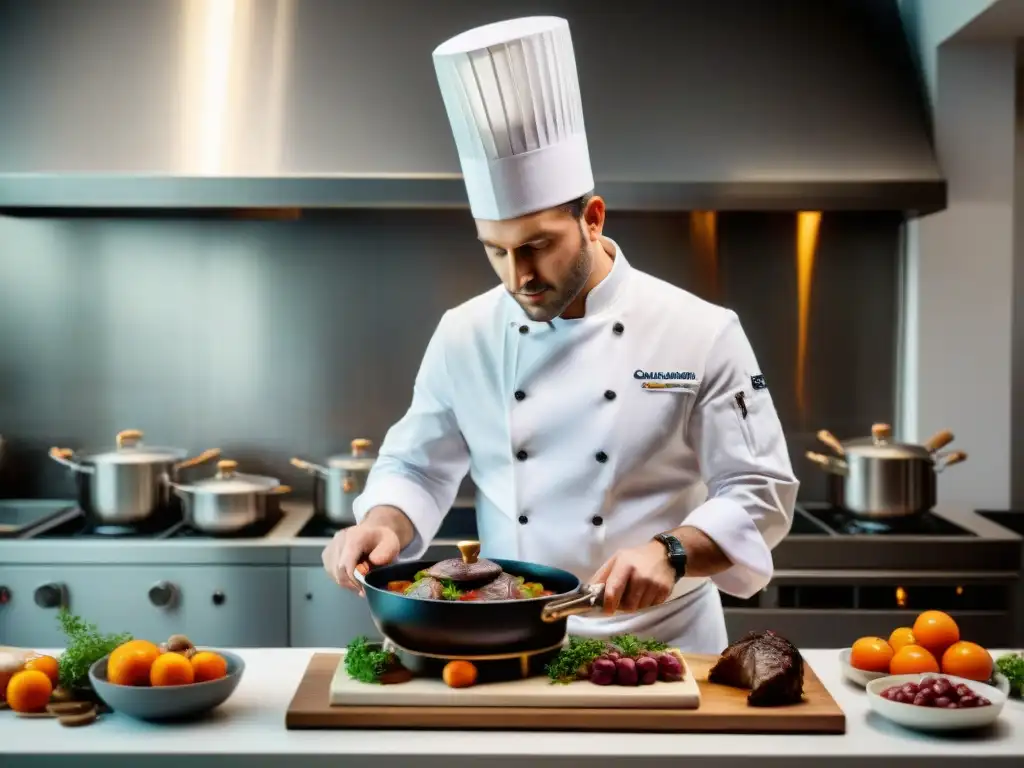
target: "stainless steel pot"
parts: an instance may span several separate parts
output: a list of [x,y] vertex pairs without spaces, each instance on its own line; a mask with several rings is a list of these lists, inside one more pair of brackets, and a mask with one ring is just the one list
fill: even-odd
[[874,424],[870,438],[860,438],[841,442],[825,429],[818,433],[819,440],[833,450],[833,456],[807,451],[807,457],[830,473],[828,493],[830,503],[862,517],[871,518],[886,518],[914,516],[933,508],[937,500],[937,474],[949,466],[966,460],[967,454],[962,451],[939,453],[940,449],[953,440],[953,434],[947,430],[939,432],[923,444],[902,443],[891,440],[891,427],[886,424]]
[[186,458],[188,451],[176,448],[147,446],[142,443],[143,432],[136,430],[124,430],[115,437],[115,450],[77,453],[67,448],[50,448],[50,457],[75,471],[79,484],[80,503],[86,513],[92,516],[98,523],[110,525],[129,525],[141,522],[156,512],[167,507],[170,500],[170,490],[164,478],[176,479],[181,470],[196,466],[219,456],[220,449],[209,449],[192,458]]
[[314,507],[316,514],[323,516],[331,522],[340,526],[352,525],[356,523],[352,505],[354,500],[362,493],[370,470],[376,460],[370,451],[372,441],[362,438],[351,440],[351,453],[333,456],[328,459],[325,467],[297,458],[292,458],[290,464],[314,475]]
[[222,460],[217,463],[217,471],[214,476],[189,484],[182,484],[168,479],[169,484],[182,500],[185,521],[195,529],[209,533],[232,533],[263,521],[267,516],[269,496],[286,493],[292,490],[287,486],[281,485],[277,478],[237,473],[237,462],[230,460]]

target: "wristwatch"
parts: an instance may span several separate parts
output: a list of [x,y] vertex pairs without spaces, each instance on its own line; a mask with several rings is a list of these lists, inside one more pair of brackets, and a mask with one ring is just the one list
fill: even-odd
[[653,538],[665,546],[669,563],[674,569],[676,573],[677,579],[683,578],[686,571],[688,556],[681,542],[675,537],[668,534],[660,533]]

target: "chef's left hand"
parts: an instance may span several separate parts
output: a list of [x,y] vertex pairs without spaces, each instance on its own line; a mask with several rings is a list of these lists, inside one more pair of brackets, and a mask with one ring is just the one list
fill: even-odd
[[612,613],[616,610],[634,611],[664,602],[670,594],[677,580],[675,571],[668,561],[665,548],[660,542],[654,541],[642,545],[621,550],[611,557],[593,576],[590,583],[605,585],[603,606],[606,613]]

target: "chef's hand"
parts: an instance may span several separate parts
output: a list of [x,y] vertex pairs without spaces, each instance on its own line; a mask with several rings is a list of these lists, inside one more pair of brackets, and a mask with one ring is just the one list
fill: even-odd
[[390,563],[400,554],[401,546],[398,534],[388,526],[364,522],[336,533],[322,554],[323,567],[340,586],[363,595],[363,588],[355,579],[354,573],[357,566],[367,560],[371,566],[382,566]]
[[612,556],[591,578],[590,584],[605,584],[603,606],[606,613],[612,613],[617,610],[634,611],[664,602],[669,596],[677,580],[676,572],[667,560],[665,547],[659,542],[653,541],[643,545],[621,550]]

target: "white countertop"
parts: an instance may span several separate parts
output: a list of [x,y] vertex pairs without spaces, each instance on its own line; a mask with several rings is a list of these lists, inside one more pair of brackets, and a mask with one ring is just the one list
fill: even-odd
[[930,736],[905,730],[869,713],[864,692],[841,680],[837,650],[806,650],[803,654],[848,717],[846,735],[756,735],[445,731],[288,731],[284,726],[285,712],[313,652],[338,652],[334,649],[237,649],[248,665],[236,693],[206,720],[184,725],[146,724],[114,713],[87,727],[65,729],[54,720],[17,718],[10,712],[0,712],[0,764],[7,768],[61,766],[119,768],[123,766],[158,768],[163,765],[181,767],[182,757],[189,756],[189,768],[204,766],[260,768],[273,765],[332,766],[372,765],[376,768],[431,768],[531,766],[679,766],[684,755],[686,768],[736,766],[755,758],[757,768],[808,766],[863,766],[904,768],[967,765],[982,758],[986,763],[1024,766],[1024,701],[1010,700],[995,727],[981,736]]

